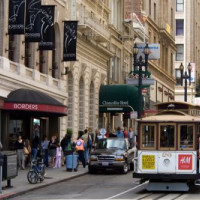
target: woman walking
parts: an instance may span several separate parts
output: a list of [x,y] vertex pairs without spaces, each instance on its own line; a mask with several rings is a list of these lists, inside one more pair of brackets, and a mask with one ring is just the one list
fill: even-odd
[[17,152],[18,165],[19,169],[24,170],[25,168],[25,159],[24,150],[25,144],[23,140],[22,141],[22,137],[23,136],[19,135],[15,145],[15,148]]

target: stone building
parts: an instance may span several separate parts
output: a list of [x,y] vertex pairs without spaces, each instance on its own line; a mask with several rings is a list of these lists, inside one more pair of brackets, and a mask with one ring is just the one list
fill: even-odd
[[184,85],[185,80],[183,80],[183,84],[181,87],[180,68],[181,62],[184,67],[183,73],[187,72],[187,75],[189,75],[187,68],[189,63],[190,63],[192,67],[192,71],[191,76],[192,76],[191,83],[190,87],[188,82],[187,87],[187,101],[191,103],[195,103],[194,98],[195,100],[196,87],[198,84],[200,72],[199,70],[200,58],[199,56],[200,52],[200,39],[199,34],[200,36],[199,29],[200,24],[199,21],[200,16],[199,12],[200,6],[200,1],[198,0],[196,1],[180,0],[176,2],[176,8],[175,19],[176,27],[175,40],[177,48],[175,59],[175,65],[176,87],[176,100],[180,101],[184,101]]
[[151,73],[151,77],[155,79],[155,84],[149,88],[150,98],[150,103],[149,108],[153,109],[153,104],[158,103],[169,101],[173,101],[175,99],[174,94],[175,85],[174,68],[174,56],[176,51],[175,40],[175,9],[176,9],[174,0],[162,0],[164,1],[156,0],[152,0],[148,1],[142,0],[142,10],[141,15],[143,16],[145,27],[147,31],[148,39],[148,44],[155,43],[160,44],[160,59],[156,60],[149,60],[149,72]]
[[[146,109],[152,109],[152,105],[155,103],[174,100],[174,89],[175,81],[173,71],[173,57],[175,53],[174,34],[175,25],[174,20],[175,4],[173,0],[167,1],[152,0],[152,1],[133,0],[135,11],[128,8],[131,13],[137,12],[146,19],[143,23],[143,33],[140,29],[134,28],[135,24],[131,21],[127,21],[125,10],[126,6],[123,0],[42,0],[42,5],[55,5],[54,24],[54,49],[49,51],[40,51],[37,42],[26,42],[24,34],[13,35],[8,34],[9,6],[9,0],[2,0],[0,3],[0,24],[2,28],[0,30],[0,84],[1,136],[5,147],[9,147],[10,143],[16,139],[16,135],[22,133],[31,140],[34,135],[34,128],[40,128],[40,137],[45,134],[49,136],[56,135],[61,139],[65,134],[67,128],[71,128],[74,132],[73,137],[77,137],[78,131],[90,127],[94,130],[104,127],[113,129],[124,125],[128,127],[133,126],[133,121],[130,116],[130,112],[137,108],[135,89],[126,86],[126,79],[133,68],[133,45],[139,37],[143,37],[145,27],[145,40],[149,43],[159,43],[161,47],[161,58],[156,61],[149,61],[149,71],[155,80],[155,84],[149,87],[147,96],[150,100]],[[77,31],[76,60],[68,62],[63,62],[63,49],[64,27],[63,21],[78,21]],[[115,99],[111,101],[104,98],[101,89],[105,89]],[[99,108],[99,98],[103,98],[105,104],[106,100],[110,106],[105,105]],[[115,92],[117,96],[112,95],[113,89],[106,87],[107,85],[116,87]],[[45,105],[46,110],[33,110],[41,105]],[[10,108],[10,103],[17,104],[17,107]],[[22,98],[21,91],[27,97],[28,91],[28,98]],[[134,100],[133,105],[128,102],[130,98]],[[49,99],[55,107],[47,107],[50,104]],[[19,99],[12,94],[17,92]],[[45,99],[39,100],[40,94]],[[119,97],[125,97],[121,101]],[[128,93],[133,92],[132,96]]]

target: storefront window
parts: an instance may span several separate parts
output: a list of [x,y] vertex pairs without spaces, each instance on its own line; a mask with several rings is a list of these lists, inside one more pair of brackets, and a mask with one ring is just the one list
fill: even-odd
[[23,121],[21,120],[10,120],[9,123],[9,139],[8,137],[9,143],[9,150],[15,150],[15,144],[17,140],[19,134],[23,135]]
[[192,129],[194,129],[193,125],[180,125],[180,133],[179,148],[182,149],[189,149],[193,148],[194,143],[193,140],[194,136],[193,132],[194,130]]
[[142,142],[141,147],[141,149],[148,148],[148,149],[151,148],[156,148],[155,139],[156,138],[155,125],[142,125],[142,129],[141,144]]
[[175,126],[173,125],[160,125],[159,139],[160,141],[160,148],[173,148],[171,149],[175,148]]

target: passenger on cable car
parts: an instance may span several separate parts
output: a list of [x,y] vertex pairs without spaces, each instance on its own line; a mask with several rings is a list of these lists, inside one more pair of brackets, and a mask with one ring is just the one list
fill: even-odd
[[184,138],[183,145],[182,143],[181,148],[188,148],[188,144],[189,142],[187,138],[185,140]]

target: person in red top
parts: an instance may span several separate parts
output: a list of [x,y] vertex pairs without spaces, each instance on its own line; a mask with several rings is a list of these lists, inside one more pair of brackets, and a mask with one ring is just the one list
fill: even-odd
[[127,138],[127,132],[125,127],[123,131],[124,135],[124,138]]

